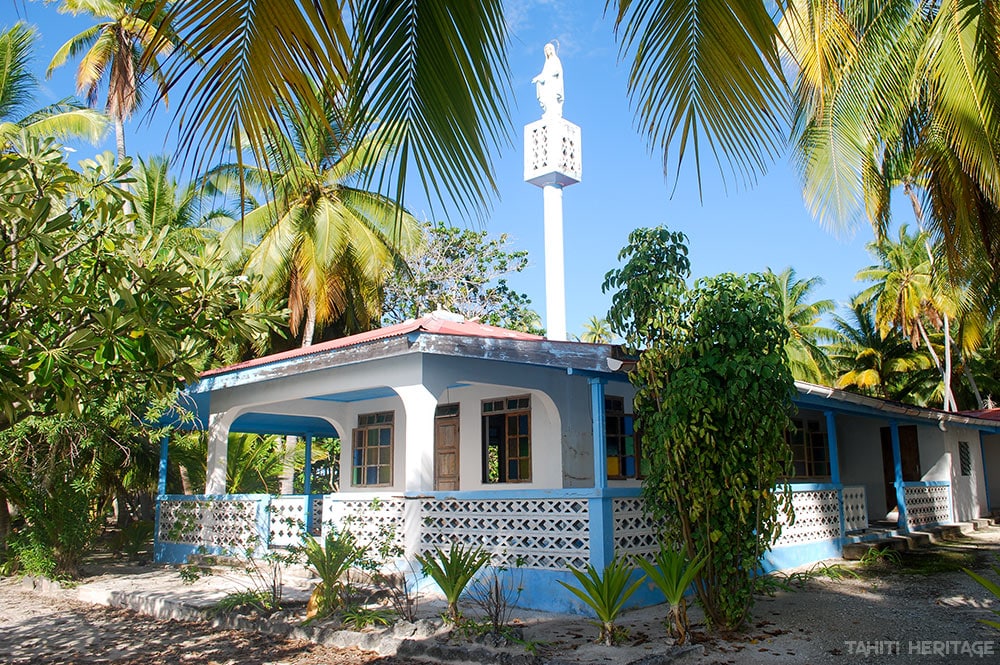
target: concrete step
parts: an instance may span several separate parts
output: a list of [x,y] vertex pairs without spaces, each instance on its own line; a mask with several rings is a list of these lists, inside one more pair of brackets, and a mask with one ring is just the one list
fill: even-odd
[[[922,548],[936,543],[959,539],[965,534],[972,531],[993,526],[993,520],[977,519],[967,522],[935,526],[907,533],[902,533],[895,529],[887,529],[882,526],[869,528],[864,532],[848,537],[848,542],[843,545],[842,557],[849,560],[860,560],[869,550],[888,547],[896,551],[904,552]],[[890,523],[875,523],[881,525]]]

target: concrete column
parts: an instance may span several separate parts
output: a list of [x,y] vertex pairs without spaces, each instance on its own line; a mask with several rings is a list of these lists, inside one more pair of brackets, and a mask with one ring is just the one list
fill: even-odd
[[594,457],[593,463],[594,471],[594,487],[600,489],[607,488],[608,484],[607,477],[607,462],[605,402],[605,391],[606,379],[593,377],[588,379],[591,389],[593,451]]
[[828,441],[828,451],[830,466],[831,483],[837,486],[841,541],[843,542],[846,537],[846,520],[844,504],[844,490],[841,478],[839,463],[839,453],[836,426],[836,421],[834,411],[824,411]]
[[905,500],[905,494],[903,477],[902,473],[901,452],[898,425],[896,420],[890,420],[890,425],[891,443],[893,456],[895,483],[895,488],[898,511],[898,527],[905,533],[909,532],[908,518]]
[[304,485],[303,491],[305,495],[305,527],[307,533],[312,533],[313,521],[313,517],[311,493],[311,484],[312,466],[311,462],[312,448],[312,433],[307,433],[305,437]]
[[[405,424],[402,438],[396,438],[396,445],[404,445],[404,490],[409,491],[426,491],[433,490],[434,474],[434,421],[437,398],[422,384],[394,388],[402,400],[405,417]],[[393,486],[400,487],[396,475],[400,470],[394,469]],[[396,429],[397,436],[401,433]]]
[[543,189],[544,239],[545,265],[546,319],[546,335],[548,339],[562,341],[567,340],[564,270],[562,185],[548,183]]
[[166,494],[168,463],[168,450],[170,435],[163,437],[160,442],[160,454],[158,474],[158,485],[157,492],[160,497]]
[[228,412],[212,413],[209,418],[208,437],[208,450],[205,495],[219,495],[227,493],[227,467],[228,439],[230,427],[235,419],[235,414]]

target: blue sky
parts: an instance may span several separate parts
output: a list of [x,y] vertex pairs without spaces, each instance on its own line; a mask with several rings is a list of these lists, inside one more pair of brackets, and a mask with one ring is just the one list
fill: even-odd
[[[600,292],[604,274],[617,265],[616,256],[633,227],[663,224],[687,234],[694,276],[794,267],[800,278],[819,276],[826,281],[814,296],[844,303],[862,287],[853,278],[857,270],[871,262],[864,245],[873,237],[867,225],[852,233],[835,234],[820,227],[803,204],[798,178],[787,157],[775,161],[767,175],[749,189],[732,182],[724,185],[710,156],[703,155],[703,197],[700,201],[690,159],[678,180],[664,176],[660,151],[652,151],[634,129],[634,116],[627,99],[627,63],[619,63],[610,20],[603,16],[603,3],[568,0],[507,0],[505,4],[510,30],[509,54],[513,87],[511,145],[503,148],[494,163],[501,193],[485,220],[491,234],[508,233],[515,247],[529,251],[531,267],[510,280],[512,286],[527,293],[544,319],[544,280],[541,190],[523,181],[522,127],[541,116],[530,80],[542,69],[544,43],[558,39],[566,86],[564,116],[582,128],[583,181],[564,191],[564,224],[568,330],[578,335],[589,316],[606,314],[609,298]],[[4,26],[22,18],[37,26],[40,36],[36,65],[41,76],[52,54],[68,37],[90,25],[87,21],[57,14],[53,6],[19,0],[5,0]],[[126,126],[129,153],[143,155],[170,152],[174,147],[166,142],[171,114],[160,109],[149,118],[138,116]],[[38,103],[50,102],[73,93],[74,62],[45,82]],[[429,217],[432,210],[417,187],[409,187],[407,204],[418,217]],[[103,147],[113,150],[113,135]],[[80,147],[77,155],[87,156],[88,148]]]

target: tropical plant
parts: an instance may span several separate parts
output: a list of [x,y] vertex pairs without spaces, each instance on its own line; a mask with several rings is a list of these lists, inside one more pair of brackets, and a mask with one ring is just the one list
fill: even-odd
[[591,343],[607,344],[613,341],[614,336],[607,319],[594,315],[584,325],[584,331],[580,338],[581,341]]
[[641,355],[629,379],[636,388],[634,405],[650,467],[642,489],[648,511],[663,524],[663,539],[683,544],[689,557],[702,552],[707,562],[695,578],[695,591],[710,623],[727,631],[744,623],[753,604],[753,582],[751,574],[780,531],[779,513],[792,517],[787,485],[782,490],[778,480],[789,475],[792,454],[785,441],[794,386],[784,350],[788,335],[776,305],[767,294],[763,277],[726,274],[699,280],[689,290],[685,282],[690,272],[684,235],[662,228],[634,230],[618,259],[625,265],[606,274],[603,289],[613,291],[609,320],[624,337],[627,349]]
[[422,238],[406,253],[403,269],[394,271],[386,283],[383,304],[383,322],[389,324],[420,317],[438,309],[444,309],[487,324],[533,333],[541,334],[538,314],[530,308],[530,298],[508,286],[506,276],[522,272],[528,265],[527,251],[509,249],[510,239],[505,233],[492,238],[485,230],[459,229],[441,222],[435,224],[427,222],[422,225]]
[[34,95],[39,84],[31,72],[31,63],[37,35],[34,29],[19,23],[0,32],[0,148],[4,148],[15,134],[24,131],[38,138],[52,137],[61,140],[79,137],[96,143],[104,133],[108,124],[107,117],[66,99],[41,109],[34,108]]
[[[186,78],[187,62],[175,57],[165,70],[170,86],[184,86],[177,117],[183,117],[179,139],[182,145],[198,146],[202,156],[212,155],[240,135],[242,148],[251,148],[259,165],[269,163],[272,123],[282,115],[290,100],[307,97],[313,80],[337,82],[330,95],[349,102],[353,118],[378,118],[390,131],[392,144],[399,146],[400,158],[382,163],[388,177],[377,180],[396,187],[394,199],[401,201],[408,167],[415,166],[426,191],[435,195],[445,192],[467,213],[495,192],[491,149],[502,142],[508,129],[506,93],[509,87],[505,52],[506,28],[500,0],[470,3],[451,0],[427,7],[387,0],[359,3],[265,1],[256,3],[251,14],[242,0],[198,0],[173,4],[167,19],[191,52],[199,54],[201,75],[194,79]],[[313,114],[320,112],[320,103],[312,101]]]
[[276,491],[284,466],[283,442],[279,437],[263,435],[231,433],[228,440],[227,457],[227,477],[226,486],[228,491],[234,493],[272,493]]
[[686,595],[691,588],[695,578],[707,561],[705,557],[690,559],[685,552],[662,546],[655,560],[636,559],[648,578],[663,594],[669,606],[667,625],[679,644],[685,643],[689,629]]
[[925,382],[924,371],[931,367],[929,359],[918,351],[893,328],[884,338],[878,330],[874,316],[874,303],[853,298],[848,319],[835,314],[834,320],[839,339],[831,345],[829,353],[837,371],[836,387],[891,400],[909,401],[920,383]]
[[[381,290],[388,272],[401,266],[403,257],[419,236],[416,220],[388,197],[357,187],[363,165],[392,158],[397,144],[391,128],[372,129],[370,125],[345,125],[343,104],[329,97],[335,92],[328,87],[308,90],[318,101],[283,107],[288,137],[276,125],[266,134],[270,164],[243,168],[237,163],[217,167],[208,180],[221,187],[249,181],[275,197],[235,220],[222,236],[222,246],[242,263],[244,272],[259,286],[258,303],[278,294],[287,294],[292,334],[301,334],[302,347],[310,345],[317,330],[339,320],[342,335],[366,330],[378,325],[381,315]],[[252,248],[244,255],[248,238]],[[318,102],[321,113],[312,113]]]
[[[166,4],[147,0],[62,0],[58,11],[76,16],[88,15],[101,21],[73,36],[57,50],[48,67],[47,76],[72,57],[82,56],[77,72],[76,82],[78,93],[85,93],[91,107],[97,104],[99,87],[106,74],[108,79],[107,113],[114,120],[118,161],[123,162],[126,156],[124,129],[124,121],[130,118],[143,101],[143,84],[150,78],[159,86],[158,96],[166,101],[165,83],[159,61],[175,51],[178,41],[168,24]],[[186,53],[184,49],[177,49],[177,53]]]
[[[897,243],[887,239],[869,244],[869,250],[878,258],[878,263],[860,270],[857,275],[858,280],[874,282],[857,297],[875,302],[875,320],[881,334],[885,337],[891,327],[896,327],[915,347],[922,343],[941,377],[944,395],[943,408],[948,411],[957,409],[951,389],[952,357],[952,342],[950,332],[950,317],[956,310],[954,302],[945,296],[937,286],[932,252],[929,248],[926,234],[909,235],[906,225],[901,225]],[[925,321],[935,328],[944,328],[945,337],[942,361],[929,336]]]
[[[988,110],[998,102],[996,86],[997,35],[988,3],[951,0],[931,5],[898,1],[883,3],[876,12],[867,3],[851,0],[839,3],[799,2],[784,14],[782,45],[789,49],[790,61],[796,64],[794,133],[808,202],[820,217],[835,224],[851,224],[865,212],[880,240],[890,224],[890,194],[901,191],[912,200],[918,224],[943,242],[949,268],[955,277],[988,280],[1000,265],[997,209],[1000,202],[997,151],[998,122]],[[921,207],[929,211],[925,220]]]
[[789,267],[777,274],[768,268],[763,274],[768,293],[778,303],[783,321],[790,335],[785,347],[791,372],[795,379],[815,383],[825,383],[832,377],[833,367],[822,344],[837,337],[834,331],[820,324],[822,317],[835,309],[834,301],[828,299],[808,303],[809,294],[824,281],[818,277],[802,280],[798,279],[794,269]]
[[629,598],[639,589],[645,579],[644,575],[632,580],[632,569],[624,558],[616,556],[601,572],[589,563],[585,570],[569,569],[580,586],[574,586],[560,580],[559,583],[590,607],[596,615],[600,632],[598,641],[608,646],[612,646],[622,638],[622,630],[615,623]]
[[365,555],[365,549],[358,544],[353,534],[347,529],[341,530],[331,529],[327,534],[322,545],[312,535],[307,535],[303,544],[303,551],[307,562],[321,579],[312,593],[309,603],[309,618],[328,616],[342,606],[344,598],[344,588],[342,579],[349,569],[361,560]]
[[461,618],[458,602],[470,581],[490,560],[490,555],[481,547],[471,548],[459,543],[453,543],[447,552],[437,549],[416,557],[426,575],[431,577],[444,594],[448,604],[447,617],[456,624]]

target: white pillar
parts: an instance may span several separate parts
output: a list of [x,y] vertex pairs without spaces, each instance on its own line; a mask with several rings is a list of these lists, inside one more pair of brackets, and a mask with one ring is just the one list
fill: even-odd
[[212,413],[209,418],[208,437],[208,448],[205,495],[219,495],[227,493],[227,459],[229,430],[235,416],[228,412]]
[[543,187],[543,196],[546,310],[546,330],[548,339],[563,341],[567,340],[563,239],[563,208],[562,204],[563,186],[556,184],[549,184]]
[[402,400],[405,417],[405,425],[403,434],[404,458],[404,490],[409,491],[433,491],[434,473],[434,422],[437,399],[424,385],[412,385],[394,388]]

